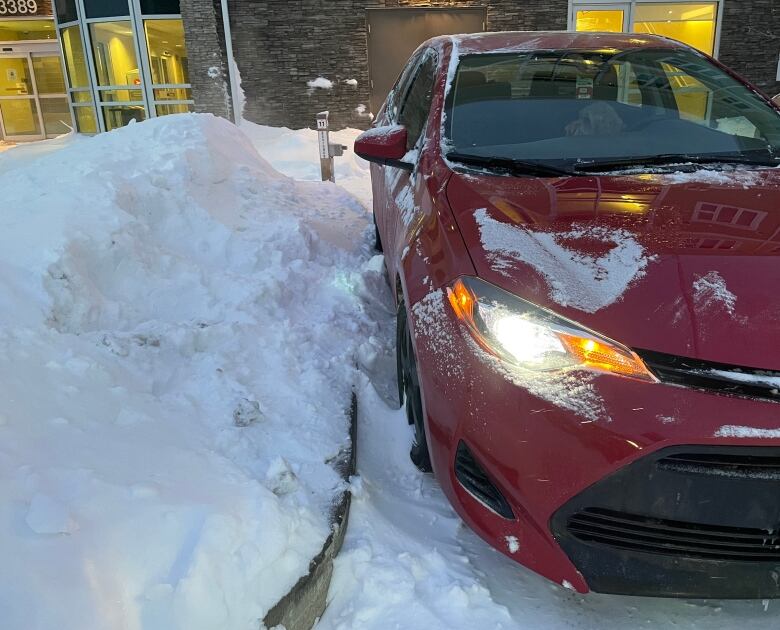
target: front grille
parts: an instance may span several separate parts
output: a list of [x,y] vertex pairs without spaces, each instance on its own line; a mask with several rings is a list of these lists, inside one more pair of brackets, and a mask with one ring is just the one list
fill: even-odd
[[780,533],[755,529],[708,525],[660,519],[599,508],[587,508],[570,516],[568,520],[568,531],[576,538],[584,542],[596,543],[629,550],[657,554],[719,560],[751,562],[756,561],[780,561]]
[[514,519],[514,513],[503,495],[490,480],[483,468],[479,465],[471,452],[463,441],[458,444],[454,465],[455,476],[465,490],[481,503],[502,517],[508,519]]
[[640,356],[647,366],[661,382],[710,391],[714,393],[775,401],[780,403],[780,371],[771,371],[700,360],[646,350],[634,350]]
[[657,466],[662,469],[685,474],[701,474],[760,480],[780,480],[780,455],[754,455],[724,452],[677,453],[672,454],[659,460]]

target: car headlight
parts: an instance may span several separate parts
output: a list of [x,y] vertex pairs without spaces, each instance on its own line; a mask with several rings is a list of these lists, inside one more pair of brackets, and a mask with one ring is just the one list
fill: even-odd
[[575,368],[608,373],[653,382],[657,380],[634,352],[620,344],[477,278],[461,277],[448,290],[449,301],[457,317],[466,324],[474,338],[485,350],[511,364],[532,371],[554,371]]

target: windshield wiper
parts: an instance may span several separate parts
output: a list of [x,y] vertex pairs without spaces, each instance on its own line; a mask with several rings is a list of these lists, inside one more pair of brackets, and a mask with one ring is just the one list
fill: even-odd
[[674,154],[662,154],[658,155],[636,157],[614,160],[604,160],[584,161],[576,163],[574,167],[576,171],[603,171],[625,169],[640,166],[684,165],[689,164],[703,165],[712,164],[735,164],[761,166],[779,166],[778,158],[765,158],[761,159],[742,156],[720,155]]
[[457,152],[450,152],[445,156],[450,160],[473,166],[478,166],[493,170],[501,170],[515,174],[523,174],[546,177],[565,176],[571,176],[575,173],[563,169],[535,162],[520,160],[512,158],[496,156],[483,156],[472,154]]

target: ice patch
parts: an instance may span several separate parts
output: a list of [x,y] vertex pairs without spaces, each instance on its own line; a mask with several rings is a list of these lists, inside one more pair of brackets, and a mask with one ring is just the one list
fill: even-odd
[[507,547],[510,553],[513,554],[517,553],[520,549],[520,544],[518,538],[514,536],[506,536],[505,540],[507,544]]
[[[575,229],[568,233],[552,233],[535,232],[493,219],[485,208],[475,211],[475,218],[479,227],[482,244],[496,270],[506,274],[520,262],[529,265],[544,276],[550,288],[551,298],[558,304],[593,313],[619,300],[631,284],[644,275],[647,264],[652,258],[647,257],[642,247],[627,230],[596,227]],[[561,240],[591,239],[614,245],[606,254],[596,257],[566,247]]]

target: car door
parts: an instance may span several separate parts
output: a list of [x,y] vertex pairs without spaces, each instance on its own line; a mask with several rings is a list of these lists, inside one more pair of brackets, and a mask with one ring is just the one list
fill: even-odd
[[390,252],[388,270],[394,278],[405,250],[411,241],[411,237],[419,227],[423,217],[421,210],[423,204],[424,180],[419,168],[421,152],[430,111],[438,63],[438,56],[434,50],[427,49],[421,55],[402,99],[397,109],[397,117],[394,123],[402,125],[407,128],[407,154],[403,160],[414,165],[412,170],[386,166],[384,170],[387,205],[385,252]]

